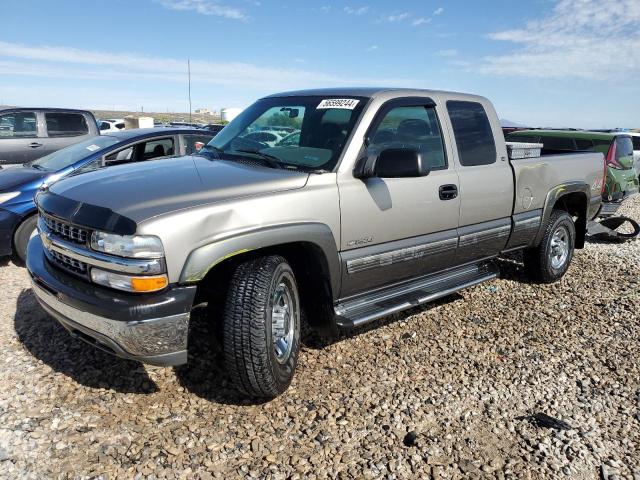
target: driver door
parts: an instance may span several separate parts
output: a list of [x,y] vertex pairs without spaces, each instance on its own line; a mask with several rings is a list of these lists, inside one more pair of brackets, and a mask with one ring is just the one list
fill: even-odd
[[437,109],[433,101],[427,98],[405,98],[391,101],[382,106],[367,135],[368,145],[364,154],[370,159],[384,150],[394,148],[417,149],[428,162],[431,171],[427,176],[404,178],[381,178],[375,177],[360,179],[349,176],[338,180],[341,209],[341,258],[343,265],[341,298],[348,297],[395,282],[399,282],[441,270],[450,265],[456,253],[460,200],[457,194],[458,176],[448,153]]

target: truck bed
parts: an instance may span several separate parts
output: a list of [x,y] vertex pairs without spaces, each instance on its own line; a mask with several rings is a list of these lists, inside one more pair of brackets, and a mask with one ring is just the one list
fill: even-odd
[[604,167],[604,157],[601,153],[591,152],[562,152],[543,150],[541,157],[515,160],[510,160],[514,174],[515,184],[515,194],[513,214],[517,214],[543,208],[550,188],[559,187],[566,184],[582,183],[591,186],[591,197],[595,199],[601,195]]

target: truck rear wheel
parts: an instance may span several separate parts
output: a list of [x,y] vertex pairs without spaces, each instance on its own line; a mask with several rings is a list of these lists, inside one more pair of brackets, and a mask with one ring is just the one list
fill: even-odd
[[524,257],[525,269],[532,278],[543,283],[551,283],[561,278],[566,272],[573,257],[575,242],[575,225],[572,218],[567,212],[560,210],[554,210],[549,219],[542,240],[538,247],[524,250]]
[[246,395],[259,398],[273,398],[286,390],[292,379],[296,366],[299,352],[301,316],[299,295],[293,270],[283,257],[274,255],[250,260],[241,264],[235,269],[230,283],[225,306],[223,344],[226,365],[237,389]]

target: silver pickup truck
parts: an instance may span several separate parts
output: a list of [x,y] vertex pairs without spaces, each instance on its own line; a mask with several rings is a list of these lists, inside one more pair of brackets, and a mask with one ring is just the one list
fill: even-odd
[[114,167],[61,180],[38,194],[39,234],[29,242],[27,263],[34,291],[42,306],[74,335],[118,356],[158,365],[178,365],[187,362],[190,315],[193,306],[218,300],[225,303],[221,329],[226,367],[239,390],[252,397],[275,397],[289,386],[298,358],[302,317],[314,328],[324,332],[348,329],[495,278],[499,273],[493,259],[505,252],[523,249],[526,269],[541,282],[557,281],[568,269],[575,249],[584,246],[586,223],[600,208],[605,163],[601,153],[573,153],[511,160],[492,103],[479,96],[438,91],[393,89],[328,89],[277,94],[257,101],[225,128],[197,156]]

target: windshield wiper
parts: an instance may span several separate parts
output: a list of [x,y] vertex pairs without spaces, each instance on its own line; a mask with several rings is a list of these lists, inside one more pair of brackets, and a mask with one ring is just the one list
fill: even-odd
[[31,164],[30,167],[37,170],[45,170],[45,168],[44,168],[38,164]]
[[280,169],[284,167],[280,159],[276,156],[263,153],[257,150],[243,149],[236,149],[235,152],[246,153],[252,154],[258,156],[264,163],[273,168]]

